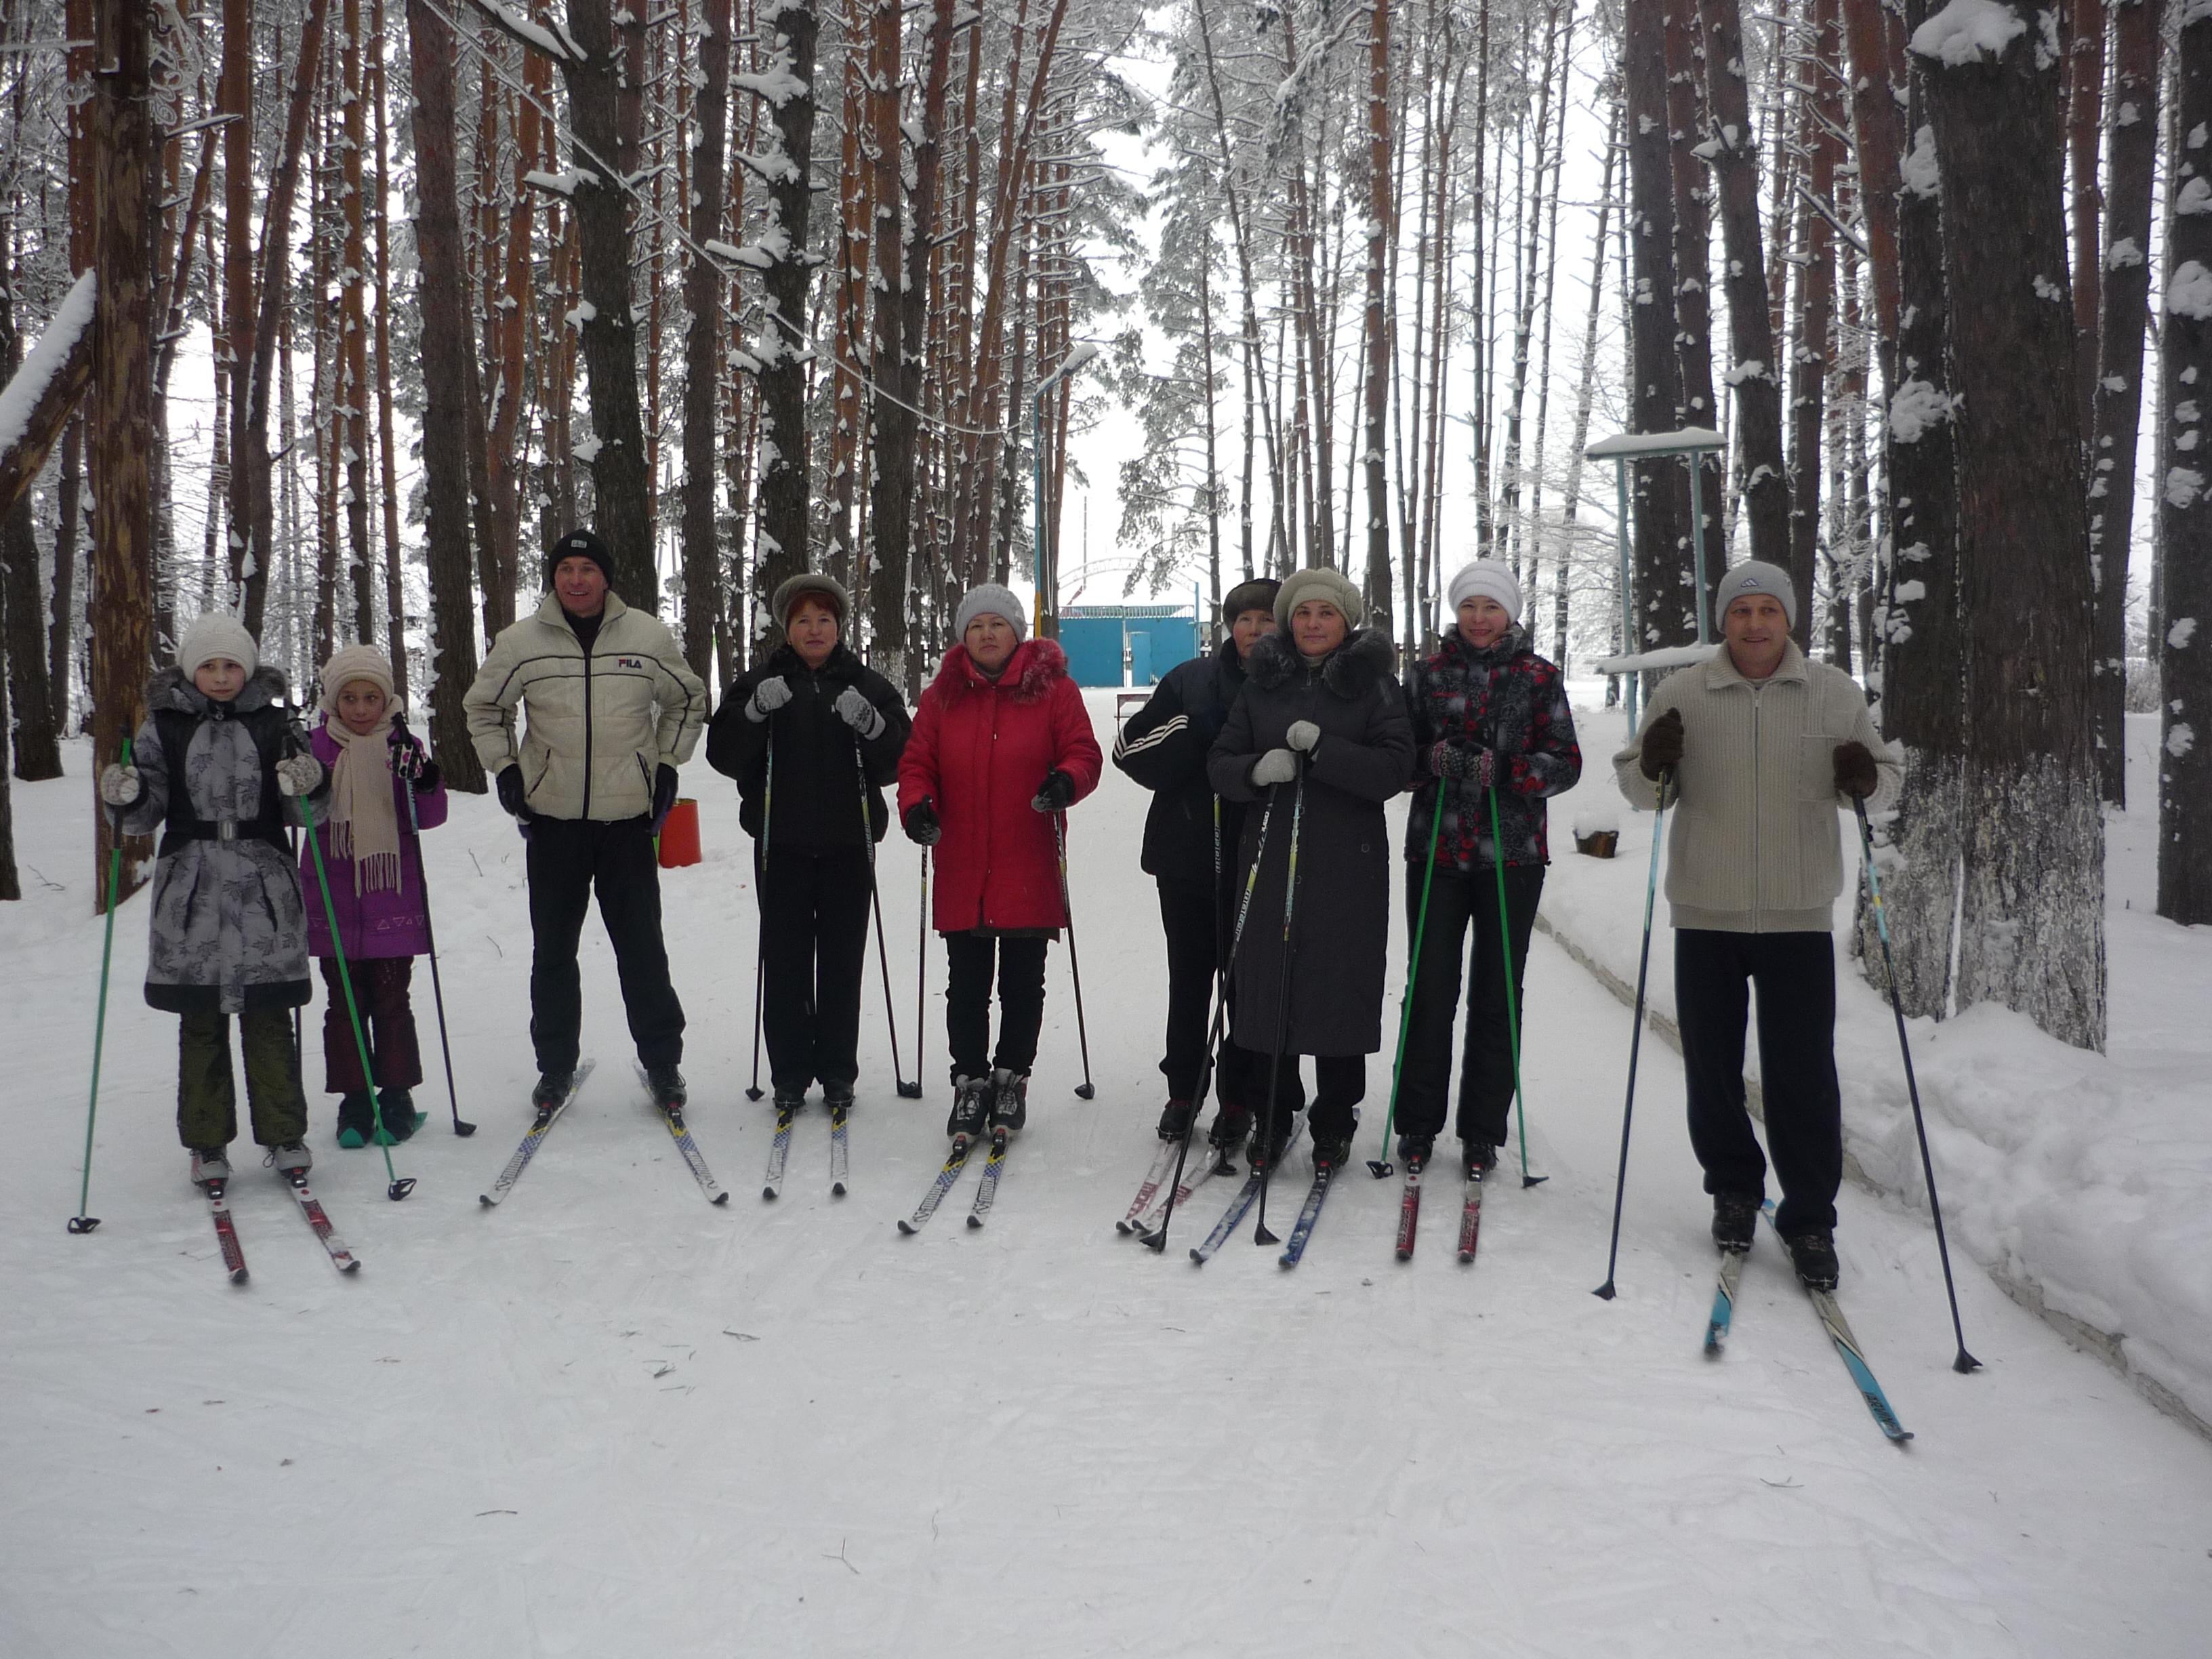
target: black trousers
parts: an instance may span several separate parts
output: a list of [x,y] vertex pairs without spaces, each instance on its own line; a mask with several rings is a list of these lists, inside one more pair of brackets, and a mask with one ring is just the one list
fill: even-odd
[[[1230,894],[1205,884],[1158,878],[1158,887],[1168,958],[1168,1006],[1164,1055],[1160,1064],[1171,1100],[1197,1102],[1202,1097],[1216,971],[1226,960],[1235,920]],[[1224,1041],[1216,1061],[1215,1094],[1221,1103],[1244,1103],[1248,1091],[1249,1052]],[[1234,982],[1229,988],[1230,1006],[1234,1006]]]
[[813,1082],[850,1086],[857,1077],[857,1050],[872,888],[868,850],[861,847],[817,848],[778,846],[770,848],[774,872],[757,875],[763,954],[763,1009],[772,1075],[776,1090],[803,1091]]
[[[1357,1107],[1365,1096],[1367,1055],[1312,1056],[1316,1083],[1308,1128],[1316,1140],[1351,1138],[1358,1124]],[[1243,1066],[1248,1091],[1243,1097],[1257,1121],[1267,1121],[1269,1078],[1275,1078],[1272,1121],[1278,1132],[1286,1132],[1297,1112],[1305,1103],[1306,1093],[1300,1073],[1301,1055],[1285,1051],[1277,1069],[1276,1058],[1264,1052],[1236,1048]]]
[[685,1018],[670,980],[650,817],[611,822],[537,817],[530,823],[526,865],[534,946],[532,975],[532,1036],[540,1072],[571,1071],[579,1060],[581,1000],[577,952],[583,923],[594,890],[615,957],[637,1059],[647,1067],[675,1064],[681,1060]]
[[1708,1193],[1763,1194],[1767,1162],[1750,1125],[1742,1078],[1750,988],[1757,987],[1757,1026],[1767,1139],[1782,1194],[1775,1218],[1782,1231],[1834,1227],[1842,1163],[1839,1089],[1833,1059],[1835,991],[1832,939],[1826,931],[1757,934],[1704,930],[1678,930],[1675,936],[1676,1000],[1687,1086],[1689,1131]]
[[[995,1067],[1027,1074],[1034,1062],[1042,1022],[1047,938],[1011,937],[973,932],[945,933],[948,967],[946,1018],[951,1079],[982,1077]],[[996,1052],[990,1048],[989,1002],[995,973],[1000,1018]]]
[[[1443,1129],[1452,1044],[1465,957],[1468,1020],[1462,1059],[1456,1131],[1462,1139],[1496,1146],[1505,1143],[1515,1084],[1513,1047],[1519,1031],[1509,1019],[1506,971],[1501,933],[1497,872],[1492,869],[1462,870],[1440,866],[1433,874],[1425,926],[1418,923],[1425,863],[1407,864],[1408,937],[1420,926],[1421,950],[1413,980],[1395,1117],[1403,1133],[1436,1136]],[[1511,945],[1513,1012],[1520,1012],[1529,940],[1544,882],[1543,866],[1508,866],[1504,871],[1505,905]]]

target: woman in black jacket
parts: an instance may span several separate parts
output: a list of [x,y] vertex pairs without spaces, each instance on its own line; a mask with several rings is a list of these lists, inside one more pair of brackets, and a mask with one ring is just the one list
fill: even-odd
[[[1220,607],[1228,635],[1212,653],[1178,665],[1163,678],[1145,706],[1122,729],[1113,750],[1115,765],[1153,793],[1143,839],[1141,868],[1156,878],[1167,946],[1168,1010],[1163,1071],[1170,1097],[1158,1126],[1162,1139],[1178,1140],[1188,1133],[1204,1095],[1213,980],[1224,965],[1234,924],[1234,897],[1242,887],[1233,878],[1244,814],[1243,803],[1218,797],[1206,773],[1207,754],[1245,684],[1245,663],[1256,642],[1277,629],[1273,607],[1280,583],[1264,577],[1232,587]],[[1209,1138],[1217,1147],[1241,1146],[1249,1130],[1247,1053],[1226,1042],[1216,1061],[1215,1094],[1219,1106]]]
[[[1365,1057],[1379,1049],[1389,902],[1389,846],[1383,805],[1405,787],[1414,763],[1411,732],[1387,635],[1356,627],[1364,608],[1356,588],[1336,571],[1303,569],[1284,581],[1274,611],[1283,631],[1257,642],[1246,665],[1247,683],[1208,758],[1209,779],[1225,801],[1252,802],[1273,789],[1272,811],[1246,814],[1237,878],[1258,860],[1259,876],[1232,969],[1237,989],[1233,1031],[1251,1075],[1264,1080],[1279,1054],[1284,1072],[1295,1073],[1297,1054],[1315,1055],[1316,1086],[1310,1122],[1316,1164],[1340,1168],[1348,1158],[1365,1085]],[[1286,1089],[1279,1087],[1249,1153],[1255,1166],[1280,1161],[1295,1108]],[[1294,835],[1298,870],[1295,889],[1286,880]],[[1267,1090],[1261,1080],[1251,1097],[1255,1109]],[[1285,963],[1284,917],[1291,921]]]
[[872,842],[881,842],[890,820],[879,786],[893,781],[911,721],[897,690],[841,641],[850,602],[840,584],[820,573],[802,573],[780,585],[771,604],[785,630],[785,642],[731,686],[708,728],[708,763],[739,783],[742,826],[757,839],[756,883],[761,907],[763,1010],[776,1109],[795,1110],[816,1080],[833,1110],[850,1107],[857,1073],[857,1043],[872,881]]

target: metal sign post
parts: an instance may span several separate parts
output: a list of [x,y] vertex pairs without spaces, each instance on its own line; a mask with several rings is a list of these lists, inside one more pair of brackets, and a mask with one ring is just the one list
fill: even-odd
[[[1726,440],[1712,428],[1687,427],[1674,432],[1615,434],[1586,448],[1585,458],[1593,460],[1612,459],[1615,464],[1617,501],[1616,534],[1622,613],[1622,660],[1638,655],[1629,522],[1629,495],[1626,472],[1630,461],[1680,455],[1691,459],[1693,470],[1690,494],[1692,516],[1697,643],[1711,643],[1705,526],[1702,510],[1702,492],[1697,486],[1694,468],[1700,457],[1725,448]],[[1624,698],[1631,731],[1638,725],[1640,684],[1638,675],[1629,672]]]

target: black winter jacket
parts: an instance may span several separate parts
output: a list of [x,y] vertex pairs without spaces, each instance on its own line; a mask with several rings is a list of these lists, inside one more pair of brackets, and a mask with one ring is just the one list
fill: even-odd
[[[737,780],[742,799],[741,823],[757,839],[763,836],[763,808],[769,792],[769,753],[774,738],[773,821],[767,825],[769,849],[862,846],[859,769],[865,766],[870,828],[874,840],[882,841],[890,820],[879,786],[896,781],[899,757],[911,729],[911,720],[897,690],[841,641],[819,671],[810,671],[796,651],[785,643],[731,685],[708,727],[706,757],[715,769]],[[885,719],[881,734],[865,743],[835,710],[834,701],[848,686],[856,686]],[[776,675],[790,683],[793,696],[765,721],[752,721],[744,712],[757,685]]]
[[[1216,873],[1215,804],[1218,798],[1206,775],[1206,755],[1245,684],[1244,665],[1232,640],[1224,640],[1214,653],[1177,665],[1161,680],[1144,708],[1127,722],[1113,749],[1114,763],[1153,794],[1144,833],[1140,867],[1158,878],[1210,884]],[[1244,815],[1243,802],[1221,799],[1218,857],[1224,882],[1234,866]]]

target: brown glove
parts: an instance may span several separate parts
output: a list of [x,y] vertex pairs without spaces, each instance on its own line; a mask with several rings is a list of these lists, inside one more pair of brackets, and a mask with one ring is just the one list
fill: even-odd
[[1832,755],[1836,790],[1840,793],[1863,799],[1875,792],[1879,785],[1879,774],[1875,758],[1866,745],[1856,741],[1847,741],[1838,745]]
[[1652,723],[1643,737],[1639,756],[1639,767],[1645,778],[1656,781],[1662,772],[1678,764],[1683,752],[1684,740],[1683,723],[1679,710],[1670,708]]

